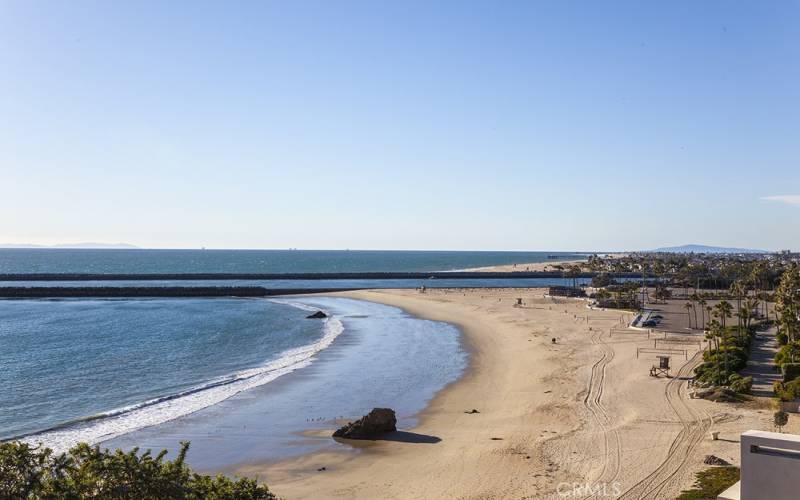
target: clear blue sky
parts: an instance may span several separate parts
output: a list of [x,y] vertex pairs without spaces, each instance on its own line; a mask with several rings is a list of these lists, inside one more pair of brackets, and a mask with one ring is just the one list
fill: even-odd
[[0,243],[127,242],[147,247],[582,250],[640,249],[688,242],[773,249],[800,247],[800,2],[647,2],[417,2],[106,2],[5,0],[0,9]]

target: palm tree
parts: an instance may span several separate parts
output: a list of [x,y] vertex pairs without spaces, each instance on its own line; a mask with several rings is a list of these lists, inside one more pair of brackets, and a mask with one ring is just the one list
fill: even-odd
[[716,311],[716,315],[720,318],[721,322],[722,328],[726,328],[726,319],[731,317],[731,312],[733,308],[731,304],[725,300],[721,300],[714,308]]
[[706,322],[705,317],[706,307],[705,307],[707,303],[703,298],[699,298],[698,303],[700,307],[701,313],[702,323],[704,330],[706,327]]
[[691,302],[686,302],[684,306],[687,311],[687,313],[689,328],[692,328],[691,317],[691,311],[693,308],[693,306]]
[[581,268],[577,265],[571,265],[565,273],[566,277],[571,278],[572,280],[572,287],[577,288],[576,282],[581,273]]
[[[717,369],[717,375],[715,383],[718,386],[721,382],[721,377],[719,360],[719,356],[723,354],[720,348],[721,344],[721,339],[724,334],[720,323],[715,319],[709,323],[709,327],[706,333],[706,337],[711,343],[716,354],[709,359],[713,359]],[[727,361],[726,364],[726,372],[727,370]]]
[[793,264],[785,270],[775,294],[776,298],[775,310],[781,330],[787,337],[791,343],[791,341],[797,340],[797,336],[800,332],[800,266]]
[[751,315],[750,311],[744,308],[739,311],[735,313],[739,324],[739,332],[743,331],[749,323]]
[[698,324],[697,311],[696,303],[698,302],[699,298],[698,294],[696,292],[690,296],[690,300],[692,304],[693,314],[694,312],[694,318],[695,328],[698,328]]
[[652,267],[652,270],[655,276],[657,283],[660,283],[662,278],[666,271],[664,264],[661,260],[657,260]]
[[747,295],[747,290],[744,282],[740,280],[736,280],[731,284],[730,289],[730,293],[736,297],[737,303],[737,311],[738,325],[741,330],[742,327],[742,317],[739,313],[742,308],[742,304],[743,296]]
[[[769,277],[769,270],[765,261],[757,261],[751,269],[750,277],[750,281],[754,288],[756,297],[760,296],[762,290],[766,290]],[[767,311],[765,310],[763,314],[767,317]]]
[[[726,319],[731,317],[732,305],[725,300],[721,300],[715,307],[715,315],[721,319],[721,327],[720,329],[722,337],[723,343],[727,334],[726,323]],[[728,352],[726,348],[720,352],[722,353],[726,372],[728,371]]]
[[706,338],[711,341],[714,349],[719,350],[719,329],[720,325],[718,321],[715,319],[709,322],[709,326],[708,330],[706,334]]
[[744,306],[744,310],[747,314],[746,315],[746,321],[745,328],[749,330],[754,315],[754,311],[757,313],[759,302],[758,298],[748,298],[745,302]]

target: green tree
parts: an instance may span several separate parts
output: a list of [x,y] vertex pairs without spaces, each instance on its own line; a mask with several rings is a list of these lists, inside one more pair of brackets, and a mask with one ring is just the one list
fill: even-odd
[[778,317],[779,327],[782,333],[785,334],[790,342],[797,340],[800,332],[800,268],[797,263],[793,263],[785,270],[775,294],[776,298],[775,310]]
[[698,301],[698,305],[700,306],[702,325],[703,329],[705,329],[707,325],[706,324],[706,319],[705,315],[706,311],[706,307],[707,303],[703,298],[699,298]]
[[745,283],[741,280],[737,280],[733,282],[730,288],[731,294],[736,298],[737,304],[736,311],[736,315],[738,322],[738,326],[741,328],[743,324],[743,320],[741,314],[742,306],[742,302],[744,298],[747,293],[747,289]]
[[657,284],[654,293],[654,297],[656,301],[660,301],[665,302],[672,297],[672,293],[666,286],[662,284]]
[[745,328],[749,330],[752,323],[752,320],[757,313],[759,306],[759,302],[758,298],[748,298],[744,304],[744,311],[746,312],[745,321]]
[[83,443],[72,448],[65,454],[56,455],[48,448],[40,448],[17,442],[0,443],[0,498],[21,499],[85,499],[146,500],[168,499],[191,500],[209,499],[214,500],[272,500],[276,498],[266,487],[251,479],[230,479],[222,475],[211,477],[192,472],[184,462],[190,444],[183,442],[176,460],[165,460],[166,450],[155,456],[148,450],[141,454],[136,448],[127,453],[117,450],[113,452]]
[[690,302],[686,302],[684,306],[684,307],[687,311],[687,315],[689,328],[692,328],[692,323],[691,318],[692,320],[691,312],[693,308],[693,304]]
[[572,287],[577,289],[577,278],[581,275],[581,270],[580,266],[576,265],[570,265],[566,271],[565,276],[572,279]]
[[800,361],[800,342],[796,341],[792,341],[781,347],[775,357],[775,362],[779,367],[785,363],[795,363]]
[[726,319],[731,317],[732,305],[728,302],[726,300],[722,300],[714,306],[715,312],[715,316],[718,317],[723,328],[727,327],[726,323]]
[[715,320],[711,322],[711,323],[706,335],[712,343],[713,349],[709,351],[709,360],[712,364],[712,368],[715,368],[714,373],[715,371],[714,385],[721,385],[722,383],[721,363],[718,361],[721,354],[721,346],[723,335],[723,330],[719,322]]
[[782,410],[778,410],[774,414],[773,420],[775,425],[779,432],[782,432],[782,428],[788,423],[788,417],[789,419],[788,413]]
[[699,297],[697,293],[696,292],[690,296],[689,299],[692,305],[692,308],[694,316],[694,320],[695,328],[699,328],[699,325],[697,315],[697,305],[699,301]]

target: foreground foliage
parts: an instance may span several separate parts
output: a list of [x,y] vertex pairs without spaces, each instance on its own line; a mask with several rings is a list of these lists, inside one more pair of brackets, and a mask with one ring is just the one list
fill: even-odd
[[49,448],[40,448],[17,442],[0,443],[0,499],[135,499],[139,500],[162,499],[183,499],[256,500],[276,498],[267,488],[250,479],[232,480],[223,476],[209,477],[192,472],[184,463],[189,443],[183,442],[177,458],[173,461],[165,460],[166,450],[153,457],[149,450],[141,454],[135,449],[129,452],[103,450],[82,443],[69,450],[67,454],[55,455]]
[[737,482],[740,477],[740,472],[739,468],[730,466],[724,467],[715,467],[701,471],[696,474],[696,482],[692,489],[683,491],[677,500],[715,500],[720,493]]

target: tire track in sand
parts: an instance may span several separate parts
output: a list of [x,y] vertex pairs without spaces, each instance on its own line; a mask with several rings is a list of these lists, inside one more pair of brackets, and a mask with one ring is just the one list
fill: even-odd
[[686,386],[684,378],[702,361],[702,350],[695,353],[693,357],[681,367],[677,374],[666,385],[664,391],[666,401],[681,423],[681,431],[674,438],[666,457],[651,473],[633,485],[621,495],[619,499],[659,499],[662,491],[683,468],[691,456],[694,449],[711,426],[711,418],[706,411],[693,408],[686,402],[684,390]]
[[[602,351],[602,356],[593,364],[588,384],[588,390],[583,402],[585,406],[592,415],[604,436],[604,449],[602,470],[593,484],[611,483],[617,478],[620,472],[621,460],[621,443],[618,430],[612,426],[612,422],[607,410],[602,403],[607,367],[615,357],[615,350],[602,339],[603,330],[594,330],[590,337],[592,344],[598,345]],[[583,498],[592,498],[592,494]]]

